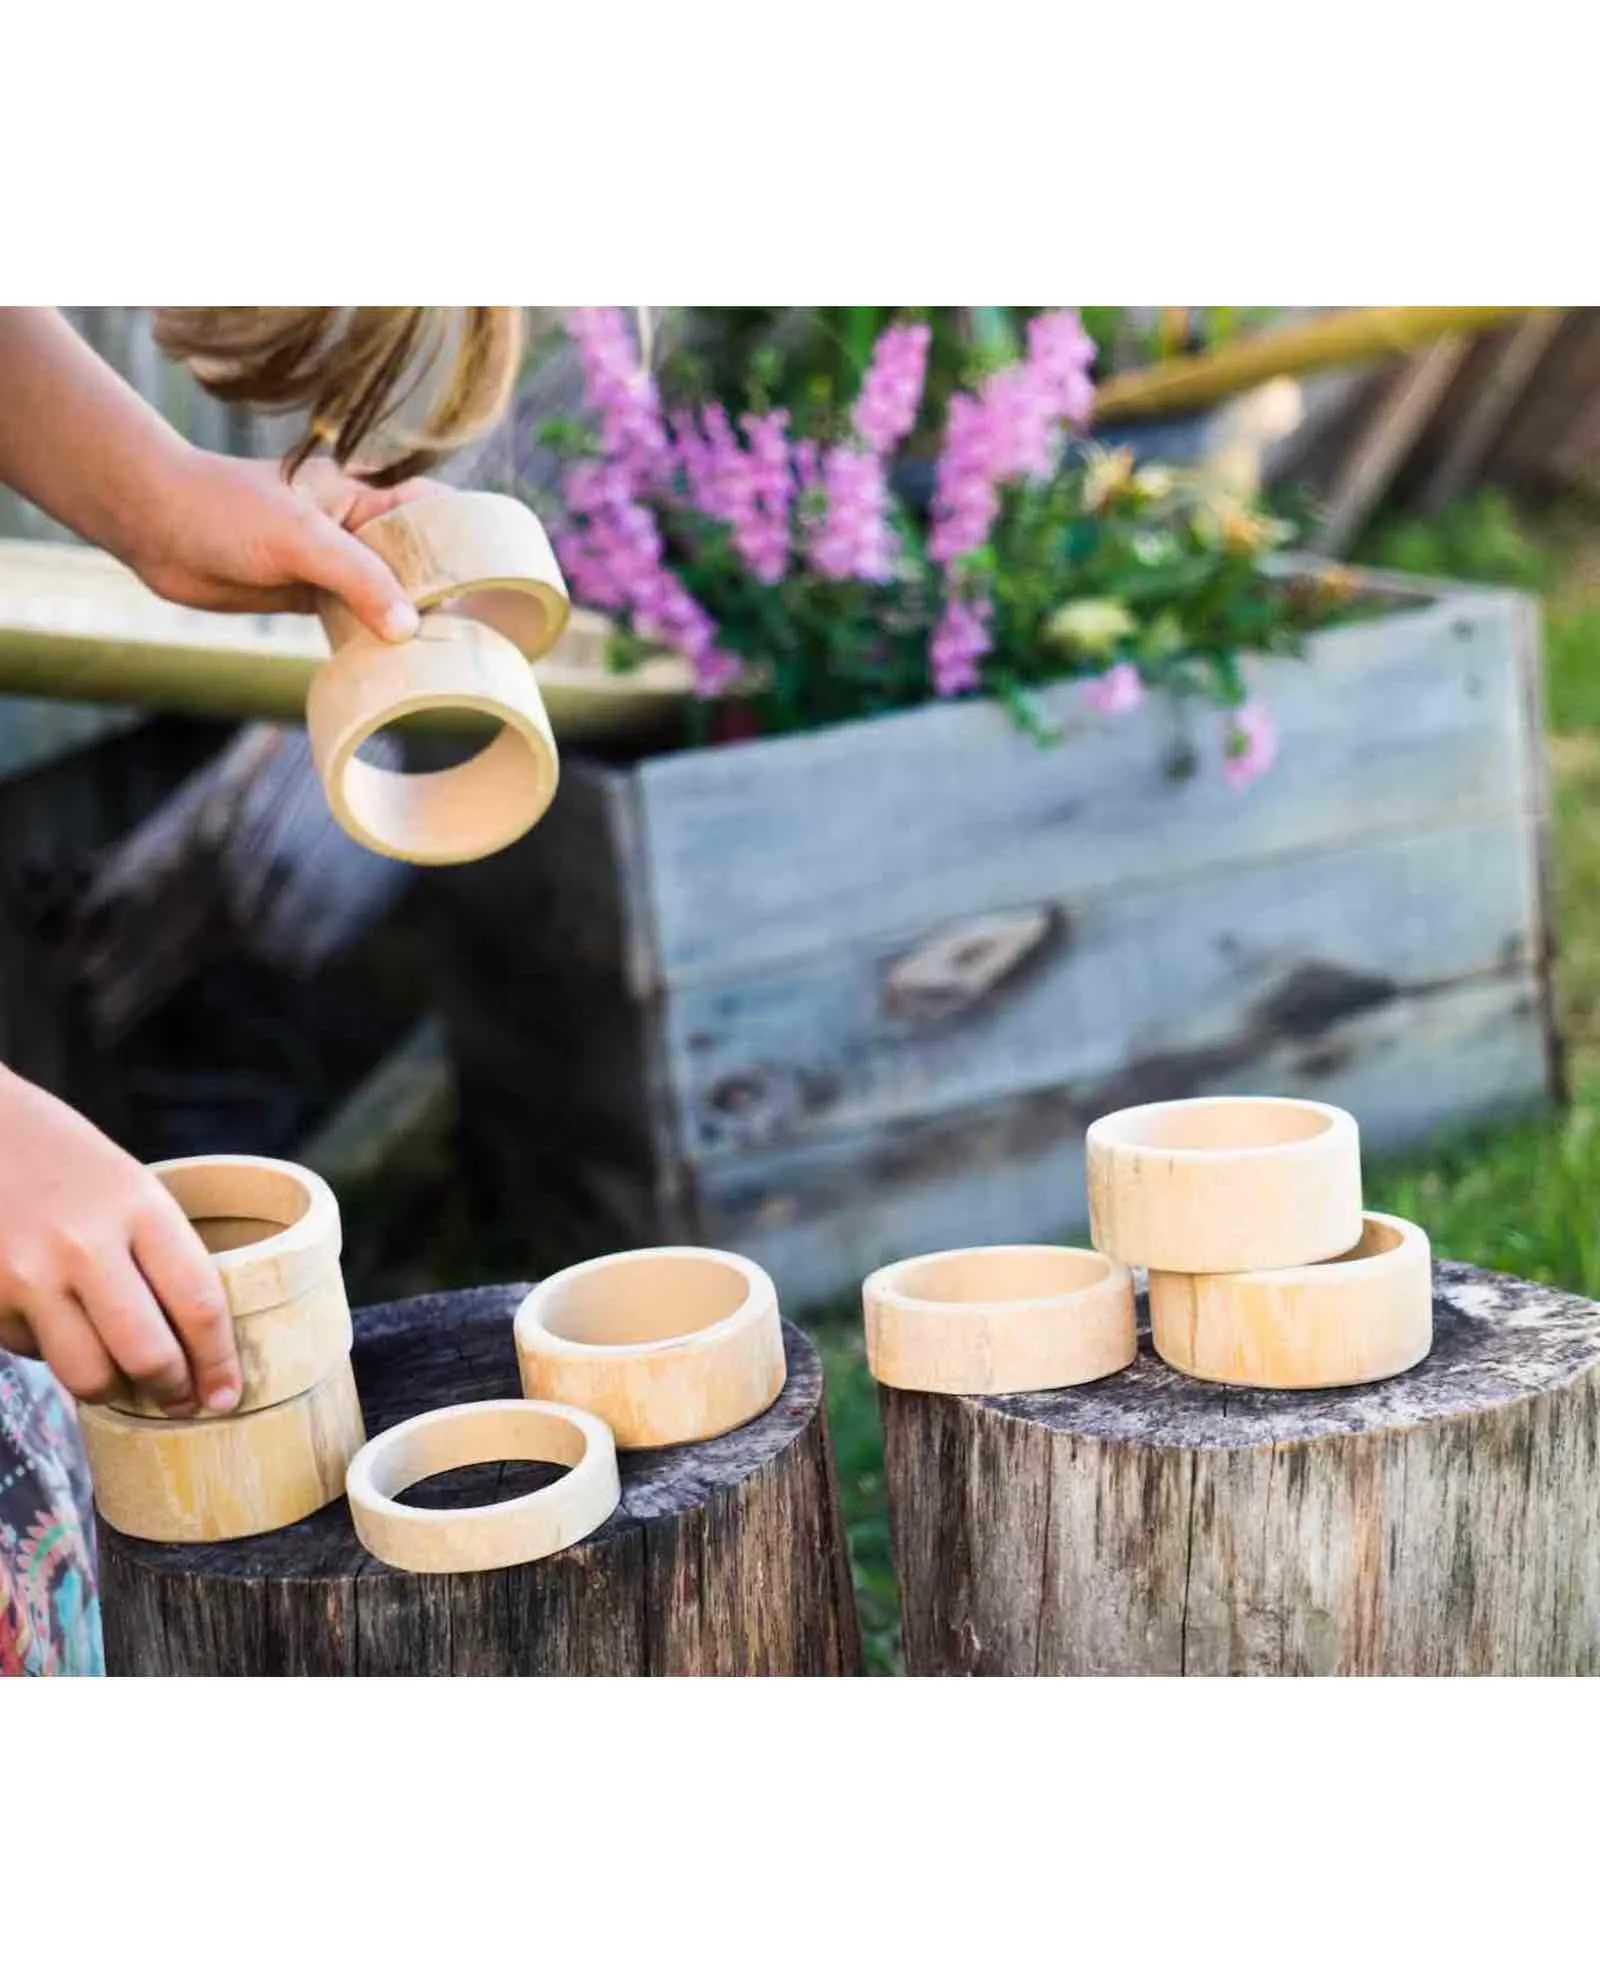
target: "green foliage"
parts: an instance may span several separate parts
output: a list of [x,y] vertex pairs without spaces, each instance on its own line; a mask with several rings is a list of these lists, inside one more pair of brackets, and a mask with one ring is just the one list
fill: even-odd
[[1260,559],[1291,535],[1288,524],[1211,489],[1202,478],[1162,468],[1136,469],[1129,453],[1092,451],[1050,482],[1008,490],[994,538],[995,643],[1016,683],[1028,686],[1130,663],[1150,687],[1236,706],[1246,698],[1238,661],[1241,653],[1297,653],[1308,630],[1345,604],[1349,588],[1340,573],[1285,586],[1264,576]]
[[1550,578],[1550,555],[1530,536],[1510,498],[1502,491],[1490,488],[1477,491],[1430,517],[1390,516],[1375,525],[1360,548],[1357,561],[1402,572],[1539,591]]
[[1559,734],[1600,729],[1600,605],[1577,604],[1547,608],[1545,634],[1549,718],[1552,729]]

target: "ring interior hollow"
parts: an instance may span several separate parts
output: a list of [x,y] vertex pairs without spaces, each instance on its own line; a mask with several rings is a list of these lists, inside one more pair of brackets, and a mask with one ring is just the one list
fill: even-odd
[[339,775],[348,810],[375,842],[409,857],[438,858],[441,853],[469,859],[484,848],[498,848],[531,826],[545,811],[552,787],[545,756],[513,725],[505,724],[485,747],[461,763],[437,771],[407,772],[364,761],[356,753],[362,744],[415,709],[394,711],[353,739]]
[[701,1333],[732,1317],[750,1299],[750,1279],[734,1265],[716,1259],[668,1256],[618,1259],[577,1274],[542,1301],[536,1315],[545,1333],[565,1341],[592,1346],[626,1346],[669,1341]]
[[936,1305],[990,1305],[1050,1300],[1085,1291],[1118,1270],[1112,1261],[1092,1253],[1022,1247],[974,1250],[930,1257],[910,1262],[888,1280],[886,1291],[902,1299]]
[[1354,1247],[1322,1263],[1326,1265],[1342,1265],[1378,1257],[1400,1249],[1404,1242],[1404,1233],[1387,1223],[1368,1217],[1363,1220],[1362,1236]]
[[563,601],[559,609],[553,602],[555,595],[539,590],[519,590],[504,586],[468,587],[427,602],[427,608],[481,623],[510,641],[524,656],[543,655],[554,644],[566,615]]
[[299,1178],[277,1171],[221,1163],[159,1174],[159,1180],[177,1202],[210,1254],[221,1255],[274,1237],[298,1223],[311,1210],[311,1192]]
[[1336,1118],[1307,1103],[1288,1100],[1220,1098],[1214,1101],[1174,1106],[1158,1103],[1130,1111],[1115,1125],[1117,1142],[1144,1148],[1173,1151],[1244,1151],[1309,1141],[1330,1131]]
[[[477,1414],[441,1418],[425,1426],[414,1438],[397,1440],[391,1447],[374,1455],[368,1477],[373,1491],[390,1500],[436,1475],[485,1462],[543,1462],[571,1469],[578,1467],[588,1449],[588,1438],[581,1428],[558,1414],[510,1409],[489,1419]],[[490,1501],[483,1506],[509,1505]]]

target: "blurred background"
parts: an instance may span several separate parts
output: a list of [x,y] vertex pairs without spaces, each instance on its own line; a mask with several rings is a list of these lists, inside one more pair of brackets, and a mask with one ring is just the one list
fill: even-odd
[[[523,495],[554,531],[578,610],[541,676],[563,751],[562,793],[527,841],[472,869],[399,869],[345,842],[330,822],[295,719],[322,636],[301,622],[223,620],[173,607],[0,493],[0,1058],[64,1094],[145,1159],[220,1148],[298,1157],[340,1191],[354,1299],[532,1276],[593,1252],[673,1238],[725,1245],[760,1258],[825,1348],[865,1620],[880,1665],[895,1658],[874,1400],[861,1363],[853,1292],[865,1270],[908,1251],[1080,1230],[1082,1128],[1110,1106],[1201,1091],[1305,1092],[1354,1109],[1376,1166],[1367,1201],[1423,1221],[1442,1253],[1600,1295],[1600,1087],[1600,312],[1580,309],[902,308],[537,311],[514,411],[448,478]],[[235,453],[275,453],[274,424],[210,401],[158,355],[142,310],[72,311],[93,344],[194,441]]]

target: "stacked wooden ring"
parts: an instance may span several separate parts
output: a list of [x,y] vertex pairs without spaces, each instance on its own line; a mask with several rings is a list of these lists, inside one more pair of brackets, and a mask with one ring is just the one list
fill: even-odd
[[243,1380],[240,1403],[228,1414],[165,1419],[159,1406],[130,1387],[105,1404],[78,1407],[98,1508],[109,1526],[132,1537],[161,1542],[211,1542],[241,1538],[290,1525],[340,1497],[349,1460],[362,1443],[364,1428],[351,1365],[352,1325],[340,1269],[341,1234],[336,1202],[323,1180],[294,1164],[256,1158],[202,1157],[152,1166],[215,1257],[232,1316]]
[[[511,497],[481,492],[450,492],[409,502],[366,525],[357,536],[389,564],[424,617],[414,640],[390,644],[365,631],[340,601],[324,596],[318,608],[333,656],[316,674],[306,706],[313,760],[337,821],[351,837],[379,854],[416,864],[455,864],[483,858],[516,841],[544,815],[556,792],[560,762],[531,663],[550,650],[566,624],[569,608],[565,586],[544,532],[533,512]],[[479,753],[450,768],[409,773],[361,759],[361,746],[387,725],[428,711],[451,711],[499,724],[498,732]]]
[[892,1388],[947,1394],[996,1395],[1065,1388],[1092,1382],[1127,1366],[1136,1354],[1135,1303],[1129,1271],[1098,1251],[1049,1245],[1001,1245],[936,1253],[886,1266],[868,1277],[862,1289],[868,1364],[877,1381]]
[[1348,1112],[1322,1104],[1285,1098],[1217,1098],[1152,1104],[1109,1115],[1091,1125],[1087,1139],[1088,1191],[1093,1242],[1118,1262],[1148,1267],[1153,1343],[1162,1359],[1194,1378],[1245,1387],[1299,1389],[1361,1384],[1396,1375],[1424,1358],[1432,1340],[1431,1254],[1426,1234],[1405,1220],[1363,1210],[1358,1129]]
[[[776,1291],[768,1275],[747,1259],[709,1249],[675,1247],[638,1250],[585,1262],[546,1279],[524,1298],[513,1323],[523,1398],[454,1406],[415,1418],[378,1436],[351,1462],[347,1487],[355,1531],[369,1552],[395,1567],[416,1571],[457,1573],[512,1566],[556,1553],[601,1527],[620,1502],[617,1450],[642,1450],[712,1439],[764,1413],[783,1391],[787,1370]],[[396,1496],[435,1472],[492,1460],[544,1460],[570,1468],[555,1484],[507,1501],[468,1508],[434,1509],[403,1506]]]

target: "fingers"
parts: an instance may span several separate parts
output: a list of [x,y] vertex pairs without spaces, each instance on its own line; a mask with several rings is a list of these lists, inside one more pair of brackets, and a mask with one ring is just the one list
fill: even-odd
[[31,1299],[28,1319],[39,1351],[62,1386],[83,1402],[101,1402],[117,1395],[120,1385],[118,1371],[102,1339],[97,1335],[80,1303],[68,1292],[61,1290],[47,1294],[41,1291]]
[[415,636],[420,622],[418,612],[383,559],[320,510],[306,505],[298,514],[287,560],[294,575],[312,586],[336,595],[371,632],[389,641],[402,641]]
[[235,1408],[244,1389],[232,1322],[220,1274],[193,1227],[163,1188],[160,1200],[138,1216],[133,1229],[133,1259],[182,1346],[195,1393],[209,1410],[224,1412]]
[[169,1416],[191,1415],[196,1407],[196,1388],[182,1344],[128,1250],[106,1246],[75,1262],[73,1290],[110,1357],[131,1382],[154,1398]]

